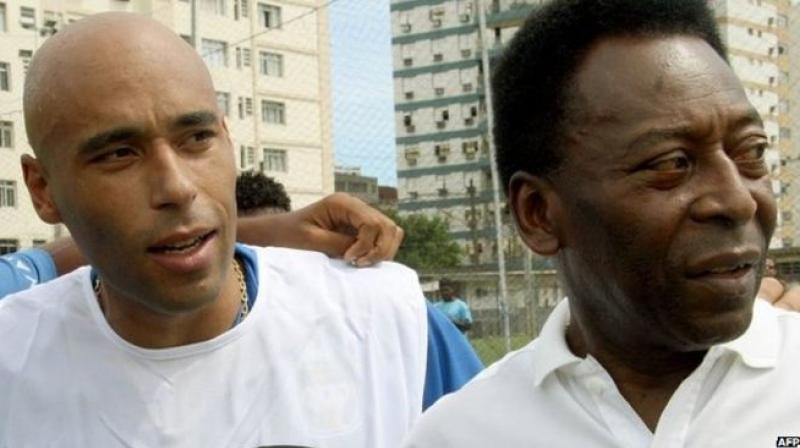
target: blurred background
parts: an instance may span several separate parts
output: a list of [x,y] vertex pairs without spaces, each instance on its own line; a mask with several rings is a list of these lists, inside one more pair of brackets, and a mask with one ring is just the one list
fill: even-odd
[[[417,270],[427,297],[447,311],[454,300],[462,300],[472,318],[466,334],[487,364],[536,337],[551,308],[563,297],[552,264],[528,251],[516,237],[492,161],[490,67],[528,14],[548,0],[0,0],[0,255],[67,235],[65,227],[44,225],[34,213],[19,168],[19,155],[29,153],[22,113],[22,94],[26,69],[37,48],[64,25],[102,11],[129,11],[149,15],[174,30],[200,53],[213,76],[220,108],[227,115],[239,170],[261,172],[283,184],[296,209],[335,191],[348,192],[384,211],[404,226],[407,236],[397,259]],[[779,207],[778,226],[771,244],[771,254],[784,281],[800,280],[800,71],[800,6],[789,0],[715,0],[708,3],[716,12],[734,69],[741,79],[751,101],[763,117],[771,145],[767,158]]]

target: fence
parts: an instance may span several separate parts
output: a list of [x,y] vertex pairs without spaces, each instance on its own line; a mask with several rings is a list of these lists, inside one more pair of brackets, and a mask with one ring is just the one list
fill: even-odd
[[[35,50],[60,27],[87,14],[107,10],[128,10],[150,15],[175,30],[204,57],[215,83],[219,107],[227,114],[239,170],[260,170],[284,184],[296,208],[341,188],[398,212],[401,218],[416,214],[440,218],[447,233],[439,241],[433,225],[415,223],[402,250],[418,253],[420,276],[434,280],[446,275],[459,282],[461,295],[471,306],[475,321],[469,337],[486,363],[535,338],[552,306],[563,296],[551,262],[530,256],[515,235],[491,163],[490,104],[486,87],[492,63],[528,13],[546,2],[539,0],[438,0],[424,1],[302,0],[97,0],[5,0],[0,2],[0,253],[41,243],[65,232],[63,228],[44,225],[37,219],[26,193],[18,165],[19,155],[30,151],[25,135],[21,103],[24,74]],[[800,156],[797,149],[800,60],[800,8],[787,0],[720,0],[709,2],[716,11],[732,64],[754,106],[762,115],[771,144],[767,157],[779,206],[778,227],[771,246],[780,271],[789,279],[800,277],[798,212]],[[436,250],[458,254],[455,265]]]

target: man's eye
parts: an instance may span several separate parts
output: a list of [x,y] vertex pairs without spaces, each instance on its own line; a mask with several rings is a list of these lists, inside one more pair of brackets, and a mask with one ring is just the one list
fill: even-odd
[[762,160],[768,147],[768,143],[763,143],[755,145],[748,148],[739,155],[738,159],[748,161],[755,161]]
[[688,169],[690,166],[690,162],[688,158],[681,156],[660,160],[648,165],[647,169],[654,171],[660,172],[681,171]]
[[121,159],[135,155],[135,150],[130,147],[120,147],[115,149],[108,151],[100,155],[92,160],[97,162],[106,161],[113,161]]
[[195,143],[204,142],[215,137],[216,133],[210,130],[204,130],[193,133],[190,139],[191,143]]

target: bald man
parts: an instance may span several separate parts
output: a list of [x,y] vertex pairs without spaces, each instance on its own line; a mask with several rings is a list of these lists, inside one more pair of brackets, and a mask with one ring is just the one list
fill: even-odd
[[286,445],[316,447],[395,447],[427,403],[459,385],[479,368],[479,363],[463,364],[474,355],[453,326],[428,311],[413,271],[394,263],[358,270],[318,253],[235,245],[235,171],[231,139],[217,104],[210,75],[194,50],[168,29],[143,16],[113,13],[89,17],[65,28],[41,47],[30,65],[23,102],[28,137],[36,157],[24,156],[22,162],[26,182],[39,218],[49,223],[64,222],[91,266],[0,301],[0,446],[257,447]]

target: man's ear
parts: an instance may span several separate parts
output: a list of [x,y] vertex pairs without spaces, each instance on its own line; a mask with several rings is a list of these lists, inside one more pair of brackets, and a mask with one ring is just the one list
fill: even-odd
[[44,169],[40,161],[29,155],[25,154],[21,156],[21,163],[25,182],[33,203],[35,209],[39,217],[48,224],[57,224],[61,222],[61,217],[56,205],[51,196],[48,182],[45,176]]
[[562,246],[555,220],[559,207],[558,198],[550,183],[544,178],[520,171],[512,176],[509,185],[509,201],[517,226],[518,232],[527,246],[539,255],[548,256],[555,255]]

